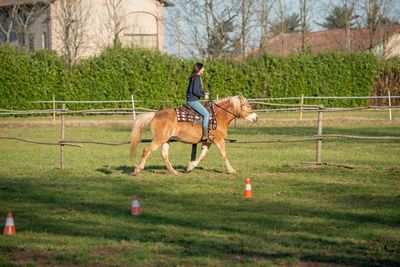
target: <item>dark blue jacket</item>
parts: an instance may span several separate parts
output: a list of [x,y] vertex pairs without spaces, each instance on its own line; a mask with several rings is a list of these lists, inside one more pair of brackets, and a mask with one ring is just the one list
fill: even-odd
[[202,88],[202,84],[201,80],[200,75],[196,75],[194,79],[189,79],[189,82],[186,94],[187,100],[187,102],[196,101],[197,101],[204,97],[205,95],[205,94]]

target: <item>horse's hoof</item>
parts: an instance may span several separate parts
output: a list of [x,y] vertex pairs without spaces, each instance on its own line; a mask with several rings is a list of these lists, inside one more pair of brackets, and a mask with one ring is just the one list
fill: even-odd
[[181,174],[179,172],[175,171],[170,171],[170,173],[176,176],[179,176]]
[[229,170],[227,171],[231,174],[236,174],[237,173],[235,169],[231,169],[233,170]]
[[141,169],[139,168],[135,168],[134,173],[133,171],[133,175],[138,175]]
[[189,160],[186,172],[190,172],[195,168],[194,164],[190,161]]

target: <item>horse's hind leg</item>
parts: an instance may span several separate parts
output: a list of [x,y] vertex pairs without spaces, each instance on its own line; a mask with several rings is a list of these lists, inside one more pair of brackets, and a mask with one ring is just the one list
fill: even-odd
[[189,161],[186,171],[189,172],[193,170],[204,158],[207,155],[208,149],[209,148],[211,144],[205,144],[207,145],[203,145],[202,148],[201,152],[198,158],[194,161]]
[[162,152],[161,150],[162,157],[166,165],[169,172],[175,175],[177,175],[179,174],[173,167],[170,161],[169,160],[169,145],[168,143],[164,143],[162,146]]
[[160,144],[153,142],[148,146],[143,151],[142,157],[140,162],[136,167],[134,173],[137,174],[143,169],[144,169],[145,163],[149,155],[154,151],[160,146]]

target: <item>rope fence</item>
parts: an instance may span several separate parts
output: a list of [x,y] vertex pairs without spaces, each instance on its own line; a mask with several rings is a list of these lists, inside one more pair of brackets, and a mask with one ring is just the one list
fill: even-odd
[[[135,120],[137,114],[146,112],[157,111],[156,109],[137,106],[146,103],[162,103],[166,104],[177,103],[170,100],[159,101],[161,100],[135,100],[132,94],[130,100],[103,100],[105,101],[90,100],[64,101],[56,100],[54,96],[52,100],[44,101],[31,101],[25,102],[31,104],[47,104],[52,103],[53,109],[37,110],[20,110],[0,109],[0,116],[15,115],[47,115],[52,114],[54,121],[56,116],[62,113],[67,114],[114,115],[132,115]],[[389,89],[387,96],[304,96],[304,93],[299,97],[258,98],[249,98],[248,103],[256,105],[270,107],[275,107],[273,108],[255,109],[256,112],[276,112],[283,111],[300,112],[299,116],[299,120],[303,120],[303,113],[308,112],[316,112],[322,105],[314,105],[304,104],[304,99],[318,99],[322,100],[327,99],[388,99],[388,105],[380,106],[374,106],[372,105],[364,107],[344,108],[332,108],[326,107],[325,112],[357,111],[366,110],[388,110],[389,116],[388,115],[389,121],[393,119],[392,110],[396,110],[400,108],[400,106],[392,106],[392,100],[396,99],[400,99],[400,96],[391,96]],[[108,104],[122,103],[129,104],[132,107],[126,108],[107,108],[84,110],[65,110],[56,108],[57,104]],[[272,103],[268,101],[277,101],[280,100],[300,100],[300,104],[292,104]],[[20,104],[20,102],[15,102],[15,104]],[[283,108],[276,108],[277,107],[285,107]]]
[[[292,107],[302,112],[305,108],[318,113],[316,135],[307,138],[266,140],[244,140],[226,139],[226,143],[241,144],[259,144],[278,143],[301,142],[312,141],[316,142],[316,161],[311,163],[318,166],[322,166],[326,165],[346,167],[346,165],[333,163],[324,163],[322,160],[322,145],[323,139],[339,138],[356,139],[381,141],[396,140],[400,140],[400,136],[359,136],[351,135],[329,134],[323,134],[322,128],[323,126],[323,113],[331,110],[319,105],[306,105],[288,104],[262,103],[267,105]],[[89,112],[98,111],[102,112],[109,111],[125,111],[131,114],[135,107],[131,108],[106,109],[90,110],[84,110],[70,111],[65,107],[65,103],[62,104],[62,109],[52,110],[42,110],[45,114],[54,112],[60,116],[61,139],[57,142],[37,141],[16,137],[0,136],[0,140],[12,140],[25,142],[42,145],[56,145],[60,146],[60,168],[62,171],[65,167],[65,158],[64,147],[67,146],[83,148],[83,144],[107,145],[116,146],[130,144],[130,141],[118,142],[109,142],[94,140],[65,140],[65,116],[75,114],[84,114]],[[140,142],[151,142],[151,139],[144,139]],[[0,112],[5,111],[9,113],[13,113],[9,110],[0,110]],[[15,111],[15,114],[20,114],[24,111]],[[141,110],[150,111],[154,110],[142,108]],[[29,114],[29,112],[24,110],[25,114]],[[175,142],[176,140],[171,139],[170,142]]]

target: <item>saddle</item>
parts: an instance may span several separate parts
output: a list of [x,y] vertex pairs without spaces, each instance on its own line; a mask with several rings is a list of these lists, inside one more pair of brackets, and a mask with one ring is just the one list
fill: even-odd
[[[189,106],[185,104],[185,105],[175,109],[177,116],[177,121],[180,122],[190,122],[193,124],[201,124],[203,118],[198,112],[194,110]],[[205,106],[210,115],[210,119],[209,124],[214,125],[216,122],[215,113],[215,109],[213,105],[208,105],[208,102]]]

